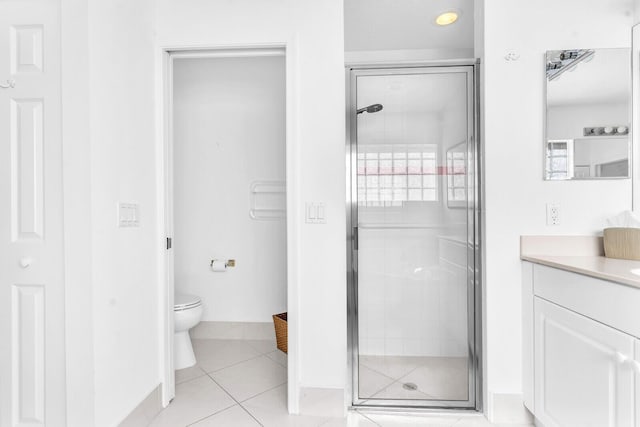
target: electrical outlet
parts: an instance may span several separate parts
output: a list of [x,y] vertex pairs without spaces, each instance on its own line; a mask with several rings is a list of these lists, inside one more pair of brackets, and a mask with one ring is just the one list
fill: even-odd
[[547,203],[546,207],[547,213],[547,225],[560,225],[560,203]]

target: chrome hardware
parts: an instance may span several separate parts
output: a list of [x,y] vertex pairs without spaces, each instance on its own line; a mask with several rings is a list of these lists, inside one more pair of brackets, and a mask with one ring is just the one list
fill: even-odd
[[6,80],[7,84],[6,85],[0,84],[0,88],[4,89],[15,88],[15,80],[13,79],[8,79]]
[[[225,261],[225,268],[231,267],[235,267],[236,265],[236,260],[234,259],[229,259]],[[214,263],[214,262],[221,261],[221,260],[216,259],[212,259],[210,263],[210,266],[213,267]]]
[[352,235],[353,243],[353,249],[357,251],[358,249],[358,236],[359,238],[358,231],[358,227],[353,227]]

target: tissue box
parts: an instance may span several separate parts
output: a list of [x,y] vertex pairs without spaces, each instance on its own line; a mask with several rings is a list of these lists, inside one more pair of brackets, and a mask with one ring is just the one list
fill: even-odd
[[613,258],[633,260],[640,260],[640,228],[635,228],[617,227],[615,228],[608,228],[604,229],[604,246],[605,256],[609,258]]

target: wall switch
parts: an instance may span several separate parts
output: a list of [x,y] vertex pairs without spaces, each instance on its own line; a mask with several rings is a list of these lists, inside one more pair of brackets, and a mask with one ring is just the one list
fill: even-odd
[[132,203],[118,203],[118,227],[124,228],[133,227],[139,227],[139,205]]
[[560,203],[547,203],[546,207],[547,215],[547,225],[560,225]]
[[324,203],[318,202],[307,202],[305,212],[305,222],[311,224],[322,224],[326,223],[326,212]]

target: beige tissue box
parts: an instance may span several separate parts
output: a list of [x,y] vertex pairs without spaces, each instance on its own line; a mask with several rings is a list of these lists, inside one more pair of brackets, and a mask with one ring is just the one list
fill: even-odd
[[640,260],[640,228],[606,228],[604,231],[604,251],[606,257],[611,258],[634,260]]

